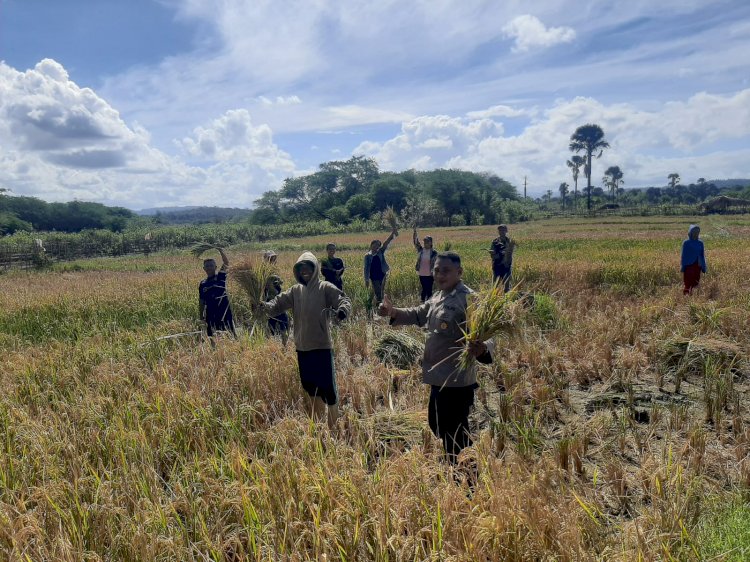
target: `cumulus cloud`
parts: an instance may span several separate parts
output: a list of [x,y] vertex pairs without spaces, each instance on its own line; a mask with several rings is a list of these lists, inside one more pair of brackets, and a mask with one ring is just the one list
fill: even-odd
[[113,108],[88,88],[81,88],[71,81],[65,69],[58,63],[48,58],[35,65],[34,69],[21,73],[4,64],[0,65],[0,78],[2,97],[0,112],[7,134],[18,148],[37,153],[44,160],[58,165],[91,168],[109,168],[123,166],[140,158],[143,139],[138,132],[128,127]]
[[483,139],[501,136],[504,128],[501,123],[488,119],[470,120],[442,115],[419,117],[403,123],[400,134],[384,143],[364,142],[355,149],[355,154],[361,153],[374,155],[386,169],[422,169],[445,166],[455,155],[471,153]]
[[255,126],[248,111],[243,109],[229,111],[215,120],[208,127],[195,127],[192,137],[186,137],[177,143],[190,155],[200,158],[225,162],[230,161],[249,161],[261,168],[293,170],[294,166],[290,156],[278,148],[274,143],[271,128],[264,124]]
[[527,51],[534,48],[547,48],[562,43],[568,43],[574,40],[576,36],[575,30],[569,27],[546,27],[543,22],[534,16],[526,14],[518,16],[505,25],[502,30],[505,36],[515,40],[513,50],[517,52]]
[[192,135],[178,142],[188,157],[200,161],[192,163],[153,148],[148,131],[138,125],[128,125],[120,116],[119,112],[92,90],[78,86],[59,63],[47,58],[28,71],[22,73],[0,62],[0,183],[19,195],[33,195],[49,200],[69,200],[75,198],[136,207],[183,204],[218,204],[219,199],[228,205],[247,206],[264,191],[278,187],[283,178],[294,173],[295,167],[291,157],[276,146],[269,125],[252,123],[248,110],[242,109],[228,111],[207,126],[195,128]]
[[506,136],[502,123],[489,119],[476,119],[441,116],[423,116],[404,123],[399,134],[382,143],[366,142],[359,145],[354,153],[372,156],[387,170],[424,169],[442,167],[494,172],[520,186],[525,176],[538,191],[559,185],[560,181],[569,181],[569,171],[564,163],[571,155],[568,149],[570,136],[578,126],[590,122],[601,125],[611,146],[594,165],[592,181],[598,185],[601,172],[609,165],[620,165],[625,172],[626,185],[664,184],[665,171],[681,170],[688,181],[693,173],[698,177],[750,177],[746,148],[721,148],[716,144],[739,139],[750,139],[750,88],[731,95],[697,94],[683,101],[670,102],[657,110],[646,111],[627,104],[604,104],[594,99],[581,97],[562,101],[529,120],[518,134]]

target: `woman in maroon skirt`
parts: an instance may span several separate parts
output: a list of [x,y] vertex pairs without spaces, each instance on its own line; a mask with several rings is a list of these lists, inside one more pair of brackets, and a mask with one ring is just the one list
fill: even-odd
[[683,273],[684,283],[683,294],[688,295],[692,294],[693,289],[699,285],[701,273],[706,273],[707,270],[704,252],[704,243],[699,239],[700,229],[697,225],[690,225],[688,233],[688,238],[684,241],[682,246],[681,269]]

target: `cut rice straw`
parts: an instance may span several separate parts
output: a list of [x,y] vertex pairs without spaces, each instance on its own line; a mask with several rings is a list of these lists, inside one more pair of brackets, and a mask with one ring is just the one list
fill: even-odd
[[490,290],[480,293],[474,293],[468,297],[465,326],[462,330],[464,334],[463,345],[458,363],[459,369],[467,369],[472,365],[474,358],[470,353],[469,348],[472,343],[486,341],[502,333],[510,333],[516,328],[523,313],[523,302],[517,298],[517,293],[515,288],[505,293],[502,282],[497,282]]
[[223,250],[223,247],[218,245],[206,242],[197,242],[192,246],[190,250],[191,254],[195,257],[199,257],[206,252],[212,250]]
[[247,258],[247,259],[232,267],[231,272],[232,277],[247,295],[250,301],[251,305],[256,305],[264,301],[264,291],[270,277],[275,274],[275,267],[265,260],[258,258]]
[[454,352],[438,363],[432,366],[431,370],[448,361],[452,361],[458,358],[456,370],[465,370],[473,366],[475,359],[470,352],[470,345],[475,342],[484,342],[501,333],[510,333],[516,328],[521,318],[524,308],[523,300],[517,298],[517,292],[515,288],[505,293],[502,282],[498,282],[488,291],[470,294],[467,300],[466,320],[465,325],[461,329],[464,334]]
[[397,235],[398,229],[398,217],[395,211],[392,206],[388,206],[382,213],[382,217],[383,223],[387,226]]

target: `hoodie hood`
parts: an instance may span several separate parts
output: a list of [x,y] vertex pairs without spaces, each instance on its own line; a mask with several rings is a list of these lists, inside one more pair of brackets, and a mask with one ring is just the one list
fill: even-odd
[[691,224],[689,227],[688,231],[688,235],[689,239],[691,237],[694,230],[700,230],[700,228],[699,226],[695,224]]
[[[309,286],[316,284],[319,280],[320,266],[318,260],[314,254],[308,251],[304,251],[298,258],[294,266],[294,277],[300,284]],[[314,271],[309,283],[305,283],[302,279],[299,273],[299,269],[303,262],[308,262],[312,264]]]

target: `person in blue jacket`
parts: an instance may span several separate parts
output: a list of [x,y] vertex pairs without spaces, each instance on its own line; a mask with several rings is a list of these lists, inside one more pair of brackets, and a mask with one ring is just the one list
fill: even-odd
[[373,240],[370,245],[370,250],[364,255],[364,275],[365,287],[369,290],[371,285],[375,298],[378,305],[382,302],[383,298],[384,284],[389,271],[389,266],[386,260],[385,253],[389,245],[397,234],[396,228],[390,234],[382,244],[380,240]]
[[707,269],[703,242],[699,240],[700,230],[698,225],[693,224],[689,227],[687,239],[683,241],[681,259],[681,270],[684,282],[683,294],[688,295],[692,294],[693,289],[699,285],[701,273],[706,273]]

